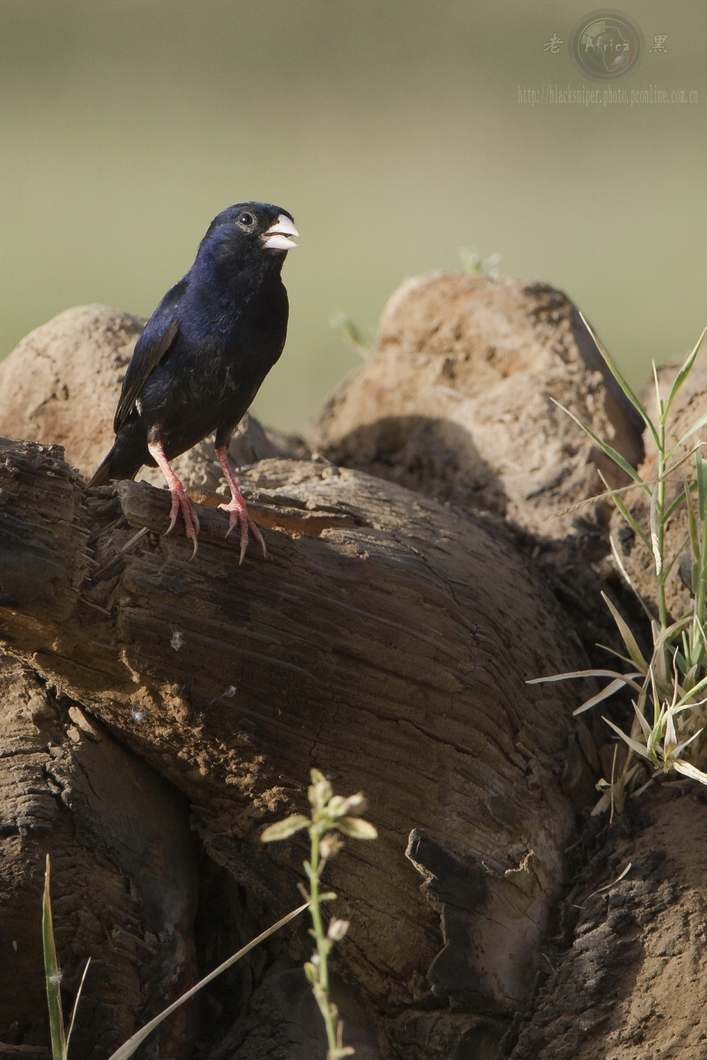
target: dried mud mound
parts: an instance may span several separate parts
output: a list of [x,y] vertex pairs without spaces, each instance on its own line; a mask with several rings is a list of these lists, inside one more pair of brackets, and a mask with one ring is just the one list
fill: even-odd
[[67,459],[88,478],[115,440],[112,425],[120,386],[135,345],[146,320],[106,306],[95,304],[68,309],[27,335],[0,365],[0,434],[8,437],[59,444],[65,447]]
[[[555,402],[562,404],[633,463],[642,459],[641,423],[609,373],[574,304],[561,292],[545,284],[456,273],[434,273],[409,279],[390,299],[381,318],[376,346],[367,362],[349,375],[324,406],[313,432],[314,444],[333,461],[392,480],[444,500],[491,512],[534,534],[556,538],[577,532],[575,512],[557,517],[558,510],[599,493],[603,489],[596,467],[615,480],[616,471],[581,429]],[[590,505],[580,513],[589,521],[605,520],[606,512]]]
[[[640,821],[628,814],[614,825],[607,846],[590,861],[563,906],[561,936],[544,948],[539,960],[543,982],[536,997],[531,1019],[520,1022],[507,1037],[502,1054],[514,1060],[670,1060],[703,1060],[707,1055],[707,899],[704,882],[707,877],[707,801],[701,792],[685,794],[685,784],[665,785],[640,805]],[[629,865],[625,877],[612,885]]]

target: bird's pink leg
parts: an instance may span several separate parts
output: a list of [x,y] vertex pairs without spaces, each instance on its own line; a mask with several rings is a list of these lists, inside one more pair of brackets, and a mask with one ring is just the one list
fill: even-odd
[[198,546],[198,538],[199,522],[197,514],[188,498],[181,482],[171,467],[160,442],[148,443],[148,450],[163,472],[168,484],[172,500],[170,515],[170,523],[166,534],[170,533],[174,526],[178,515],[181,509],[186,529],[186,535],[193,543],[192,559],[196,553]]
[[246,502],[241,493],[228,461],[227,452],[227,447],[223,446],[215,450],[220,465],[223,471],[231,492],[231,501],[227,504],[220,504],[219,508],[229,512],[229,528],[226,535],[227,537],[237,524],[240,532],[240,562],[242,563],[247,548],[250,531],[262,547],[264,556],[268,555],[262,534],[248,513]]

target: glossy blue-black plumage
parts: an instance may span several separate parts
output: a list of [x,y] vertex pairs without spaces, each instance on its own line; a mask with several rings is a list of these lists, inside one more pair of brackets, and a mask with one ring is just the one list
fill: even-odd
[[[291,220],[291,215],[280,207],[259,203],[242,203],[228,208],[215,218],[201,243],[191,270],[163,297],[138,340],[125,377],[114,423],[116,442],[90,482],[97,486],[112,479],[133,478],[143,464],[155,465],[147,444],[160,442],[169,461],[215,431],[217,448],[226,444],[285,345],[289,304],[280,273],[287,251],[264,247],[264,233],[283,215]],[[251,217],[252,225],[244,226],[238,219]]]

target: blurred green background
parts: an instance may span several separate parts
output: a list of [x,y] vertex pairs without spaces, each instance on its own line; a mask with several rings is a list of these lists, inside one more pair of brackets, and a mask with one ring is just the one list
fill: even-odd
[[[572,27],[594,5],[546,0],[32,0],[0,0],[0,356],[8,353],[25,333],[70,305],[98,301],[148,316],[166,289],[187,270],[211,217],[229,203],[253,197],[274,202],[293,212],[302,238],[284,266],[292,306],[288,347],[256,398],[255,413],[279,428],[303,430],[325,395],[358,360],[328,325],[332,313],[345,309],[361,328],[373,331],[384,302],[405,276],[437,268],[458,268],[461,246],[502,254],[501,272],[559,285],[580,305],[635,383],[647,377],[651,358],[663,361],[687,348],[707,322],[705,212],[707,153],[704,0],[633,3],[623,9],[639,22],[647,41],[639,72],[616,85],[629,93],[650,87],[699,92],[698,104],[529,105],[518,101],[523,89],[540,91],[543,81],[574,89],[593,87],[571,64],[567,45]],[[648,52],[655,34],[667,34],[666,54]],[[542,49],[555,32],[564,42],[558,55]]]

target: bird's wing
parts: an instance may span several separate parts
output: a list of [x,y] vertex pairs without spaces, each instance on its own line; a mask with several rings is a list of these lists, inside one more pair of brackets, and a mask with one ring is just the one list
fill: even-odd
[[149,320],[137,342],[123,381],[121,394],[114,420],[114,431],[117,433],[131,411],[143,387],[149,376],[169,350],[177,336],[179,327],[176,311],[181,297],[188,283],[185,277],[166,294]]

